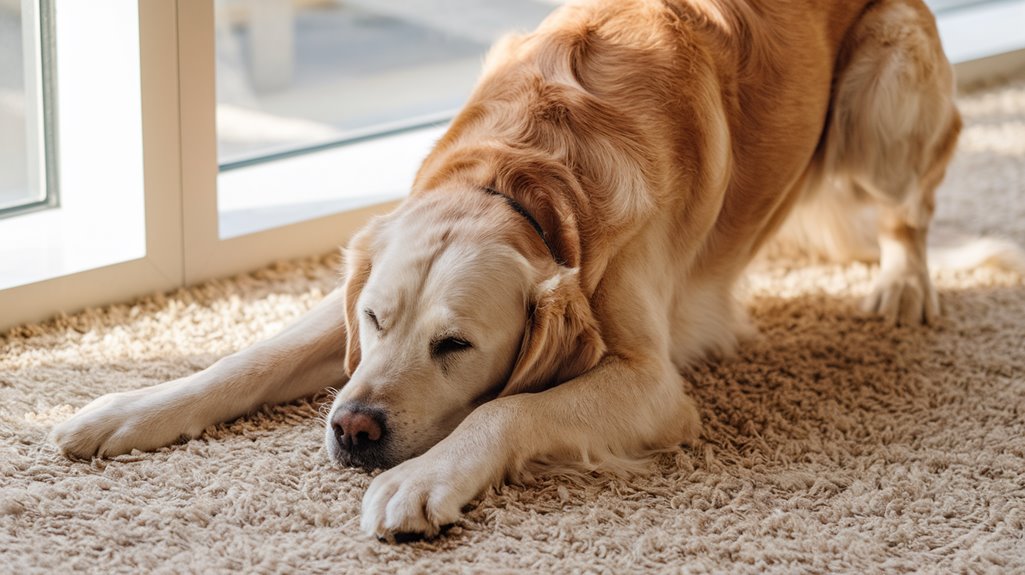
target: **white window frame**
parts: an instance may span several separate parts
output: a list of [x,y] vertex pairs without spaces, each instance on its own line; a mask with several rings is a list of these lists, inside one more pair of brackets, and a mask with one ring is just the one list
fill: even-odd
[[[125,300],[255,268],[275,260],[325,252],[342,245],[371,214],[386,211],[395,205],[394,197],[373,196],[353,203],[354,209],[289,225],[224,239],[219,231],[216,121],[214,4],[212,0],[138,0],[141,77],[142,152],[145,225],[145,256],[126,261],[0,291],[0,329],[46,318],[58,313]],[[1020,51],[957,65],[960,78],[1018,67],[1025,61],[1025,51]],[[420,142],[402,144],[400,157],[388,157],[407,172],[421,160],[423,148],[440,132],[434,129],[419,133]],[[940,18],[941,33],[971,19]],[[338,148],[330,163],[353,151],[349,148]]]
[[325,252],[342,245],[370,215],[391,209],[396,202],[389,202],[344,212],[228,239],[220,239],[217,185],[219,172],[216,133],[215,37],[214,6],[210,0],[178,0],[178,29],[188,31],[188,40],[179,44],[180,63],[181,157],[182,212],[184,216],[184,284],[191,284],[213,278],[250,270],[275,260]]
[[[363,207],[229,239],[220,239],[217,204],[217,182],[214,8],[211,0],[138,1],[145,230],[145,256],[0,290],[0,330],[87,307],[107,304],[249,270],[276,260],[329,251],[344,244],[354,231],[373,214],[389,210],[397,203],[394,198],[379,198],[361,202]],[[58,210],[18,217],[60,218]],[[17,249],[28,249],[32,237],[19,242]],[[29,228],[36,222],[25,218],[20,228]]]
[[[156,2],[139,2],[139,22],[141,74],[139,79],[142,95],[142,184],[144,188],[145,250],[142,256],[100,267],[0,290],[0,329],[43,319],[61,311],[70,311],[127,299],[142,294],[168,290],[181,285],[182,274],[180,172],[176,163],[178,123],[177,77],[159,72],[178,68],[176,28],[167,24],[176,20],[172,3]],[[17,232],[17,238],[2,238],[4,246],[27,252],[47,244],[47,238],[33,237],[32,232],[42,230],[41,222],[68,216],[57,209],[22,215],[0,224],[15,223],[5,229]]]
[[23,78],[26,104],[25,108],[27,177],[27,188],[37,197],[42,191],[42,198],[35,197],[26,209],[20,206],[5,208],[16,214],[25,209],[29,210],[37,209],[41,206],[56,206],[53,181],[48,181],[47,167],[44,160],[47,140],[44,128],[44,108],[46,103],[39,79],[44,74],[43,29],[44,16],[41,12],[39,1],[21,0],[21,21],[22,46],[24,63]]

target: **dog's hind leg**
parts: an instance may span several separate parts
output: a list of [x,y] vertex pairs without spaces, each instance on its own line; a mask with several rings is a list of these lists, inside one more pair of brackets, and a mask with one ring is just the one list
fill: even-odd
[[834,88],[831,118],[822,152],[825,178],[833,178],[855,192],[866,195],[877,210],[877,232],[881,270],[876,285],[865,306],[885,316],[889,321],[906,324],[929,322],[939,314],[939,302],[928,273],[926,239],[935,204],[935,190],[941,181],[954,150],[961,123],[954,101],[953,75],[938,38],[934,18],[920,0],[882,0],[869,7],[849,34],[839,56],[838,75]]

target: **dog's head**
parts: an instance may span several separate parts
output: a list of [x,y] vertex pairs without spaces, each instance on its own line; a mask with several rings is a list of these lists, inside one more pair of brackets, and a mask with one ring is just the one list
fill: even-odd
[[576,270],[557,263],[530,222],[500,197],[476,191],[445,193],[407,200],[396,212],[372,222],[352,240],[345,253],[344,286],[346,297],[346,368],[351,380],[337,394],[328,421],[326,440],[329,455],[345,464],[366,467],[389,467],[425,451],[449,434],[476,406],[503,395],[538,390],[576,376],[596,364],[605,350]]

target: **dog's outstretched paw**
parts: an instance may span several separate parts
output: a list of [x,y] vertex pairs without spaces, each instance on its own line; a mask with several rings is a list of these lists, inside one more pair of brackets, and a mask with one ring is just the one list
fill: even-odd
[[51,441],[68,457],[86,459],[93,457],[112,457],[130,452],[134,449],[151,450],[173,443],[183,435],[195,436],[186,429],[187,414],[174,410],[171,402],[164,401],[160,393],[149,388],[129,392],[108,394],[98,398],[83,408],[70,419],[55,426],[50,435]]

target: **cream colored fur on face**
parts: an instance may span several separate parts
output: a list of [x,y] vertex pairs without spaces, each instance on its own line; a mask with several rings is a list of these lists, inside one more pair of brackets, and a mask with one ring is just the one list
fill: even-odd
[[[374,458],[362,460],[340,446],[328,429],[328,454],[346,464],[395,466],[376,477],[363,498],[361,526],[365,532],[390,540],[404,533],[435,536],[478,494],[535,462],[590,467],[634,459],[699,438],[701,417],[682,377],[708,356],[728,356],[751,331],[734,297],[736,280],[793,213],[795,223],[779,237],[780,249],[848,259],[879,255],[882,271],[865,305],[898,325],[938,322],[939,302],[929,274],[926,241],[938,187],[962,126],[953,101],[953,80],[930,13],[919,0],[825,3],[793,0],[759,12],[745,0],[703,2],[635,0],[580,3],[558,10],[533,34],[508,38],[496,47],[469,102],[422,166],[408,201],[358,234],[346,250],[344,285],[283,334],[222,360],[203,372],[153,387],[100,398],[53,431],[61,450],[75,456],[108,455],[158,447],[260,406],[340,387],[330,422],[353,400],[387,413],[388,434]],[[473,344],[443,360],[430,352],[430,342],[453,332]],[[831,214],[816,224],[807,214]],[[852,221],[828,227],[848,212]]]
[[[351,379],[337,392],[333,410],[352,402],[388,409],[388,432],[393,439],[386,447],[385,466],[419,455],[450,433],[483,399],[492,399],[507,381],[524,333],[524,310],[537,277],[525,258],[508,244],[482,241],[484,236],[495,231],[483,223],[466,223],[456,232],[429,217],[429,210],[373,222],[364,237],[357,238],[347,254],[350,269],[375,262],[354,304],[349,333],[359,335],[350,339],[349,362],[359,353],[358,369],[353,365]],[[432,343],[438,338],[455,335],[473,344],[470,348],[441,359],[431,356]],[[325,429],[327,450],[335,459],[345,460],[330,425]],[[474,198],[483,205],[487,197]]]

